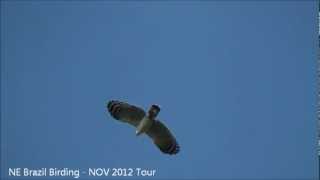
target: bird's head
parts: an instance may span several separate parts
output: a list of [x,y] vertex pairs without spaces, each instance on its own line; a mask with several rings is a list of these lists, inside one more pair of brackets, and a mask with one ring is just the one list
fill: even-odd
[[149,110],[148,112],[148,116],[152,119],[153,119],[157,116],[160,111],[160,107],[157,105],[152,105]]

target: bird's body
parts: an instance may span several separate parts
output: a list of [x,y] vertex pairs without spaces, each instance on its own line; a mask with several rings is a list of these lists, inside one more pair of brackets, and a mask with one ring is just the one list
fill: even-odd
[[140,122],[136,129],[136,134],[137,136],[142,134],[143,133],[147,132],[148,130],[151,126],[154,120],[155,119],[151,119],[147,116],[145,116]]
[[153,139],[154,144],[164,153],[172,155],[172,154],[176,154],[180,151],[180,147],[177,142],[175,138],[164,124],[158,120],[156,118],[160,110],[160,107],[156,105],[152,105],[147,113],[142,109],[124,102],[116,101],[108,101],[107,107],[109,112],[115,119],[123,122],[128,123],[136,128],[136,136],[146,133],[149,137]]

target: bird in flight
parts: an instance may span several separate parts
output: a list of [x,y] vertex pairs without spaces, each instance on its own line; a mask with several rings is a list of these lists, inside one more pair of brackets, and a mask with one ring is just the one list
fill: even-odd
[[122,122],[128,123],[136,128],[136,135],[138,136],[144,133],[148,135],[152,139],[154,143],[163,153],[171,155],[177,154],[180,150],[180,147],[175,138],[168,128],[161,122],[156,118],[161,108],[157,105],[151,105],[147,113],[141,108],[133,105],[127,104],[129,103],[113,100],[112,100],[107,103],[107,107],[108,111],[113,118]]

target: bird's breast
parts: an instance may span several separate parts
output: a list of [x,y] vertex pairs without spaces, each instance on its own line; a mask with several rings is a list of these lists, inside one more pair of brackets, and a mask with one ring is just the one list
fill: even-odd
[[150,120],[147,116],[143,118],[137,127],[137,133],[138,135],[145,132],[150,128],[152,124],[152,120],[151,119]]

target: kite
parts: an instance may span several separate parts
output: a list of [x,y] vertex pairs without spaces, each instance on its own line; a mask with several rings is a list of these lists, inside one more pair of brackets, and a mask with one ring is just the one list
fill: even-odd
[[133,105],[127,104],[129,103],[113,100],[112,100],[107,103],[107,107],[108,111],[113,118],[122,122],[128,123],[136,128],[136,135],[138,136],[144,133],[148,135],[153,141],[153,142],[163,153],[171,155],[177,154],[180,150],[180,147],[176,140],[174,136],[166,126],[160,121],[156,118],[161,108],[157,105],[151,105],[147,113],[141,108]]

